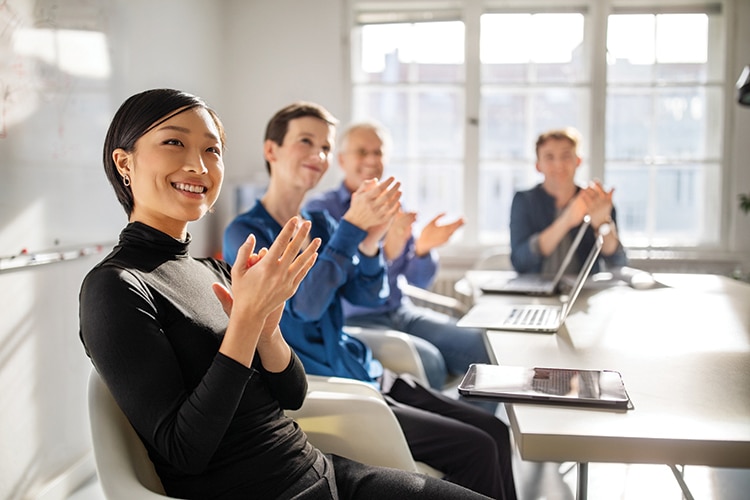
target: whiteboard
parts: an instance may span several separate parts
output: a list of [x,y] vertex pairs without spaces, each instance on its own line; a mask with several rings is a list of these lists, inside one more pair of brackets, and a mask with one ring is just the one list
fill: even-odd
[[0,0],[0,156],[0,257],[14,255],[23,250],[36,251],[113,241],[126,221],[125,212],[119,207],[103,172],[101,152],[106,129],[113,113],[111,68],[112,38],[109,34],[108,10],[111,2],[104,0]]

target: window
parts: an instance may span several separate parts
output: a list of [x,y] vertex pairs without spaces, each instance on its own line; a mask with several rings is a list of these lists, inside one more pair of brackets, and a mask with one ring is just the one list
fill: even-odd
[[[607,106],[605,134],[607,180],[618,189],[618,211],[622,219],[619,225],[631,243],[641,246],[670,246],[715,244],[719,242],[720,214],[716,200],[721,199],[720,184],[720,129],[722,104],[721,51],[710,47],[708,13],[667,13],[663,14],[614,14],[609,16],[607,32]],[[709,52],[714,57],[709,65]]]
[[388,126],[395,140],[387,171],[404,181],[406,207],[419,211],[423,223],[439,212],[467,216],[469,222],[460,236],[464,244],[507,244],[510,206],[514,191],[531,187],[542,179],[535,169],[534,144],[539,133],[554,127],[574,126],[582,133],[580,183],[596,176],[614,188],[622,241],[629,247],[717,246],[720,242],[724,62],[723,21],[720,4],[679,7],[672,0],[665,6],[634,9],[629,1],[615,2],[607,13],[597,1],[583,0],[575,4],[553,1],[505,1],[495,9],[492,1],[424,1],[431,6],[418,12],[399,9],[400,2],[355,2],[352,38],[352,120],[373,118]]
[[445,211],[460,215],[465,207],[462,195],[464,139],[463,120],[464,114],[464,24],[457,21],[446,22],[383,24],[364,25],[356,30],[361,51],[354,69],[353,116],[357,119],[375,119],[386,125],[394,138],[393,149],[389,156],[388,173],[403,181],[405,206],[423,213],[436,214]]
[[545,130],[567,126],[575,126],[587,137],[588,104],[590,100],[590,80],[584,54],[584,16],[580,13],[484,13],[480,19],[480,52],[479,169],[479,240],[485,243],[505,243],[508,239],[511,200],[516,190],[529,188],[542,180],[535,168],[534,144],[539,133]]

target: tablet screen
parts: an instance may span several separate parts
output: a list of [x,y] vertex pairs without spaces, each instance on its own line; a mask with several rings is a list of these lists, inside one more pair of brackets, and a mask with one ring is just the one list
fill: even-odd
[[612,370],[596,370],[563,368],[504,366],[484,364],[473,364],[459,386],[459,393],[465,396],[486,397],[508,402],[552,402],[572,404],[585,404],[599,406],[626,406],[629,399],[620,373]]

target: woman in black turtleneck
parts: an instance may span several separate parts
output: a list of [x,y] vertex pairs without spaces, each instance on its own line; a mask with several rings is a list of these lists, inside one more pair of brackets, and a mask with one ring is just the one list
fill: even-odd
[[105,171],[129,219],[116,248],[84,278],[80,296],[80,336],[89,357],[144,443],[168,494],[184,498],[399,498],[482,498],[474,493],[444,481],[402,471],[366,466],[343,458],[320,453],[282,410],[300,408],[308,388],[303,367],[284,340],[277,325],[284,305],[315,261],[318,239],[307,244],[309,221],[298,226],[296,217],[289,221],[271,247],[255,252],[253,236],[240,248],[234,268],[216,259],[190,257],[187,223],[201,218],[217,200],[223,178],[224,129],[217,115],[199,98],[176,90],[156,89],[137,94],[125,101],[113,118],[104,145]]

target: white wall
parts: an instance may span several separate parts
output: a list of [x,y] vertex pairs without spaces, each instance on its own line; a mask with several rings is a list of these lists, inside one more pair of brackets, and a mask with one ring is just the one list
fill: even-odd
[[[0,141],[0,256],[12,255],[25,247],[32,251],[77,244],[113,242],[126,219],[103,175],[100,147],[110,117],[121,101],[134,92],[157,86],[175,86],[202,96],[221,114],[228,131],[229,146],[226,153],[227,183],[216,213],[190,228],[195,238],[194,255],[216,252],[223,227],[233,215],[233,185],[244,182],[266,182],[261,150],[264,127],[273,112],[295,99],[318,101],[345,122],[349,111],[346,82],[347,49],[343,42],[347,0],[9,0],[10,9],[0,10],[0,24],[21,20],[12,26],[34,25],[33,12],[55,15],[58,29],[85,20],[107,34],[112,73],[104,83],[74,79],[25,59],[25,99],[37,106],[26,118],[8,126]],[[94,256],[0,274],[0,499],[37,497],[41,488],[73,467],[91,474],[84,384],[90,367],[79,343],[77,327],[77,294],[83,274],[103,256]],[[731,250],[750,254],[750,217],[738,214],[736,193],[750,191],[750,140],[750,108],[732,111],[729,131],[731,224],[736,228]],[[736,1],[737,44],[732,51],[736,73],[750,61],[750,1]],[[0,30],[0,87],[20,78],[7,31]],[[9,12],[20,17],[9,21]]]
[[[223,10],[209,0],[64,0],[12,0],[0,10],[0,83],[2,127],[0,151],[0,257],[15,255],[24,248],[32,252],[114,242],[127,220],[105,178],[101,164],[101,148],[109,120],[119,104],[130,94],[150,87],[169,86],[185,89],[216,102],[222,94]],[[93,473],[85,396],[86,381],[90,366],[78,338],[78,292],[83,275],[104,255],[94,256],[0,273],[0,498],[63,498],[56,495]],[[18,55],[17,43],[31,28],[47,27],[53,32],[82,29],[105,34],[106,48],[78,47],[73,51],[62,42],[39,41],[32,54]],[[80,77],[58,67],[76,64],[65,57],[86,57],[109,61],[110,76]],[[198,238],[197,254],[209,251],[209,238]],[[194,229],[199,236],[209,232],[199,223]]]
[[[323,105],[344,123],[347,111],[346,102],[346,70],[344,64],[348,55],[341,42],[345,0],[296,0],[262,1],[226,0],[227,37],[224,53],[226,63],[222,85],[226,101],[222,103],[221,114],[228,132],[228,146],[225,157],[226,173],[225,191],[215,218],[223,228],[235,215],[233,190],[238,183],[253,183],[265,185],[267,176],[262,155],[262,143],[267,122],[276,111],[295,100],[313,101]],[[332,185],[333,175],[329,175],[325,181]]]

